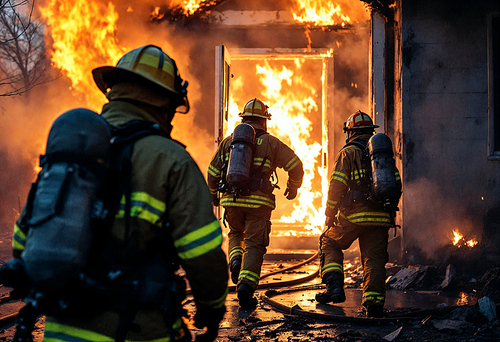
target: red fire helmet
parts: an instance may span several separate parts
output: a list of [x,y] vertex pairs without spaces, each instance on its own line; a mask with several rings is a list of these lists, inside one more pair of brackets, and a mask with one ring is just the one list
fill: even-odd
[[379,127],[378,125],[374,125],[372,118],[367,114],[358,110],[358,111],[352,114],[347,120],[344,124],[343,129],[344,133],[348,131],[360,129],[375,128]]

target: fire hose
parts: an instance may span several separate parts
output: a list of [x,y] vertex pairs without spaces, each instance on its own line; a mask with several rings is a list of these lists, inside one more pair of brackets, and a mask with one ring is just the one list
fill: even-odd
[[[264,289],[268,288],[277,287],[292,286],[310,281],[316,278],[319,273],[319,269],[313,273],[307,276],[301,278],[284,281],[275,282],[267,283],[261,283],[258,285],[258,289]],[[317,250],[312,256],[305,260],[291,266],[287,267],[264,274],[260,279],[261,280],[277,274],[286,272],[300,267],[309,263],[313,261],[318,257],[319,253]],[[235,285],[229,287],[229,291],[235,291],[236,287]]]
[[297,306],[289,307],[271,298],[281,294],[311,290],[320,290],[326,287],[323,285],[308,285],[299,287],[291,288],[280,290],[268,290],[260,294],[260,299],[277,310],[289,315],[299,316],[324,321],[341,322],[359,324],[375,324],[377,325],[387,323],[400,323],[410,321],[422,320],[422,318],[433,316],[442,316],[447,314],[457,307],[446,307],[433,309],[421,310],[416,311],[384,318],[371,318],[344,316],[316,312],[304,310]]

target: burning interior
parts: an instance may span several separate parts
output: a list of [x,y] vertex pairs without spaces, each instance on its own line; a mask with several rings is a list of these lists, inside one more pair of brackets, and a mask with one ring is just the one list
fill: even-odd
[[[328,186],[327,178],[328,160],[328,135],[326,129],[328,117],[328,69],[332,63],[331,51],[304,52],[283,49],[278,53],[272,50],[265,53],[260,49],[251,49],[244,51],[237,49],[227,53],[231,55],[231,73],[238,76],[230,77],[228,118],[224,128],[225,136],[231,133],[238,120],[238,113],[249,98],[258,97],[269,103],[271,113],[276,112],[276,117],[269,121],[268,130],[292,148],[303,162],[305,173],[303,185],[299,190],[297,201],[286,201],[281,191],[277,190],[278,206],[272,217],[274,236],[285,235],[320,235],[323,222],[324,204]],[[287,174],[278,169],[274,181],[283,185]]]

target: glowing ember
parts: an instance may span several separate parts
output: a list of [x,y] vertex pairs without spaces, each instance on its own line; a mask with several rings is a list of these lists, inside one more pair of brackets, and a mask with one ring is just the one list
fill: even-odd
[[475,247],[473,246],[477,245],[478,242],[476,240],[472,239],[470,241],[469,239],[466,243],[467,246],[470,247]]
[[453,240],[453,245],[454,245],[460,248],[462,246],[466,246],[470,248],[471,248],[478,244],[478,241],[474,239],[466,240],[465,241],[464,236],[457,231],[455,230],[453,230],[453,234],[454,236],[452,240]]
[[456,305],[458,306],[467,305],[469,304],[469,300],[468,295],[467,293],[462,292],[459,294],[460,296],[461,297],[456,300]]

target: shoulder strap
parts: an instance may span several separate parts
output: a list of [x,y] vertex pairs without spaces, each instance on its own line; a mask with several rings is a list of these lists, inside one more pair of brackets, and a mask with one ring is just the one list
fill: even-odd
[[264,130],[260,129],[257,129],[256,132],[255,138],[257,138],[265,134],[268,134],[268,132]]
[[112,169],[114,171],[111,177],[117,177],[114,181],[116,186],[111,204],[112,205],[111,220],[113,219],[119,207],[121,197],[125,195],[125,206],[124,210],[125,224],[125,237],[127,240],[130,230],[131,202],[131,181],[132,167],[131,158],[134,145],[138,140],[151,135],[161,135],[171,140],[170,133],[163,130],[158,124],[139,120],[133,120],[122,126],[117,127],[110,125],[110,129],[112,133],[112,142],[115,153]]
[[362,150],[365,150],[368,142],[366,140],[356,139],[346,144],[342,149],[344,149],[348,147],[349,146],[356,146]]
[[165,137],[171,139],[170,132],[167,132],[162,129],[159,124],[138,120],[133,120],[122,126],[117,127],[110,125],[110,127],[112,134],[112,144],[120,144],[122,145],[131,144],[144,137],[151,135],[160,135]]

